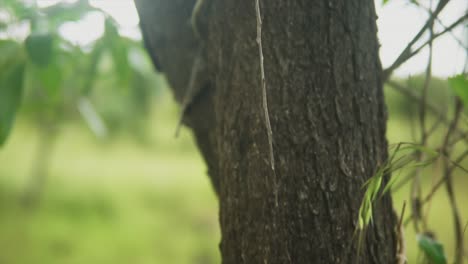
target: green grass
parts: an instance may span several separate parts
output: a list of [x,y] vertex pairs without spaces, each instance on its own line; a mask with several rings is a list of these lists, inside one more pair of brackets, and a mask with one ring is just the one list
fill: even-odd
[[[106,263],[219,263],[219,254],[217,248],[219,241],[219,229],[217,221],[217,203],[206,174],[206,169],[191,141],[189,133],[185,130],[180,139],[175,139],[173,135],[175,123],[154,124],[150,128],[155,135],[150,146],[145,148],[124,136],[108,143],[99,143],[84,128],[72,123],[63,127],[49,167],[48,180],[39,204],[35,208],[26,207],[20,202],[20,198],[31,176],[30,165],[33,159],[36,142],[35,131],[25,122],[19,121],[6,147],[0,151],[0,264]],[[156,114],[155,120],[163,121],[168,111]]]

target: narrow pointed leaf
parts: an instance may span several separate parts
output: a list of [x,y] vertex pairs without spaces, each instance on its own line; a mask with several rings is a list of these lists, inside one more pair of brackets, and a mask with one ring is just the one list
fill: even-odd
[[424,234],[420,234],[417,236],[417,240],[420,248],[424,253],[430,261],[431,263],[438,264],[446,264],[447,262],[443,247],[441,243]]
[[450,78],[448,80],[450,86],[456,95],[460,98],[464,105],[464,106],[468,106],[468,80],[467,75],[461,74],[458,75]]
[[30,60],[34,63],[39,66],[47,66],[52,59],[53,51],[53,42],[54,38],[53,38],[52,34],[30,34],[25,41],[25,46]]
[[24,63],[19,63],[8,69],[4,72],[0,73],[0,141],[0,147],[4,144],[11,130],[17,110],[20,104],[22,92],[24,69],[25,68]]

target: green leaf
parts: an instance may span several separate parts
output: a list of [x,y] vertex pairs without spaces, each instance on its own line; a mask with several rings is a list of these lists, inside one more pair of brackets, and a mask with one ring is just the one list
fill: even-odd
[[94,46],[92,52],[91,50],[90,59],[87,65],[87,73],[85,77],[84,78],[84,86],[82,92],[83,95],[88,95],[92,91],[93,85],[97,77],[98,73],[98,68],[106,43],[102,40],[104,39],[99,39]]
[[437,264],[446,264],[447,262],[443,247],[443,245],[439,242],[428,236],[424,234],[417,234],[417,239],[419,246],[425,254],[426,256],[432,263]]
[[131,66],[129,62],[128,57],[129,50],[124,38],[121,37],[118,32],[117,24],[112,18],[108,17],[105,22],[105,31],[104,40],[105,44],[110,50],[111,55],[114,63],[114,68],[118,76],[119,85],[124,86],[128,86],[131,76]]
[[448,81],[450,86],[454,92],[461,100],[465,106],[468,106],[468,79],[466,74],[460,74],[453,77],[448,78]]
[[37,72],[38,73],[38,77],[43,87],[47,93],[48,98],[55,101],[60,93],[60,89],[62,84],[62,76],[61,67],[56,63],[51,63],[46,67],[40,67]]
[[22,59],[22,56],[18,56],[18,54],[21,50],[21,47],[19,43],[12,40],[0,40],[0,72],[4,72],[4,69],[9,68],[10,64],[13,64],[17,62]]
[[399,149],[398,152],[402,152],[408,150],[414,152],[418,151],[428,155],[431,157],[435,157],[439,155],[439,154],[436,150],[423,146],[419,144],[413,143],[404,143],[404,146]]
[[23,81],[24,69],[25,67],[24,62],[15,65],[4,72],[1,72],[0,79],[0,146],[4,144],[11,130],[14,120],[16,112],[19,106],[21,100]]
[[32,62],[39,66],[47,66],[52,59],[53,51],[53,46],[54,38],[52,34],[48,33],[44,34],[39,34],[35,33],[28,36],[25,42],[25,46],[29,57]]
[[2,0],[2,8],[5,8],[6,10],[11,12],[18,20],[29,19],[30,19],[36,16],[36,10],[32,4],[30,3],[26,3],[25,1],[11,0]]
[[397,174],[399,175],[391,175],[391,177],[387,184],[386,183],[385,187],[382,192],[382,196],[386,194],[387,192],[391,190],[391,189],[394,185],[399,177],[399,176],[401,172],[401,171]]

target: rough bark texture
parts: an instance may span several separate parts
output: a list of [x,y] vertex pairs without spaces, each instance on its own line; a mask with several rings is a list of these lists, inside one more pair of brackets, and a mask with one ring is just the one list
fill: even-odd
[[[374,223],[369,227],[359,261],[355,232],[364,183],[387,158],[386,119],[376,33],[375,12],[372,0],[324,0],[262,1],[263,33],[263,50],[270,118],[272,125],[276,173],[270,169],[268,141],[262,106],[258,47],[256,41],[255,0],[225,0],[212,2],[208,16],[207,38],[203,44],[206,51],[210,88],[195,105],[212,112],[191,111],[189,119],[197,120],[190,124],[213,174],[220,202],[220,217],[222,233],[221,250],[224,263],[396,263],[396,251],[395,220],[390,197],[386,196],[374,205]],[[145,11],[152,8],[159,13],[158,5],[177,3],[193,4],[193,1],[148,1],[139,7],[142,23],[148,28],[157,27],[157,14],[148,15]],[[170,84],[175,85],[178,74],[166,71]],[[170,57],[161,66],[174,63],[173,67],[186,67]],[[210,140],[200,140],[208,130]],[[196,126],[202,119],[204,124],[202,130]],[[153,45],[149,53],[160,52]],[[146,35],[152,44],[158,40]]]

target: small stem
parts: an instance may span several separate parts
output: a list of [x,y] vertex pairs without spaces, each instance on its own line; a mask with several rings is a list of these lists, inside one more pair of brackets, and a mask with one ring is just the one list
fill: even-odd
[[[449,202],[452,210],[456,240],[455,259],[455,264],[461,264],[463,261],[463,252],[464,248],[463,229],[459,213],[456,202],[454,190],[453,191],[452,171],[450,168],[449,163],[446,158],[444,161],[444,172],[445,184],[447,192],[449,198]],[[449,127],[444,139],[442,147],[442,152],[445,156],[449,157],[449,151],[448,145],[450,138],[457,127],[461,112],[463,108],[462,103],[459,98],[456,98],[455,105],[455,115],[450,126]]]
[[406,252],[406,246],[404,237],[404,233],[403,220],[405,212],[406,206],[406,201],[404,201],[402,209],[400,216],[397,233],[398,245],[398,255],[397,253],[398,264],[403,264],[407,263]]
[[[429,44],[429,42],[434,40],[448,32],[449,32],[462,23],[468,18],[468,14],[465,14],[455,21],[455,22],[448,26],[442,31],[438,33],[434,34],[432,39],[430,39],[414,50],[412,47],[427,29],[428,23],[431,19],[428,20],[421,30],[415,37],[408,45],[400,54],[399,56],[392,65],[383,71],[383,81],[387,81],[395,70],[408,60],[420,52],[425,46]],[[437,10],[434,11],[434,15]],[[421,33],[421,35],[418,34]],[[448,1],[443,1],[446,2]]]

